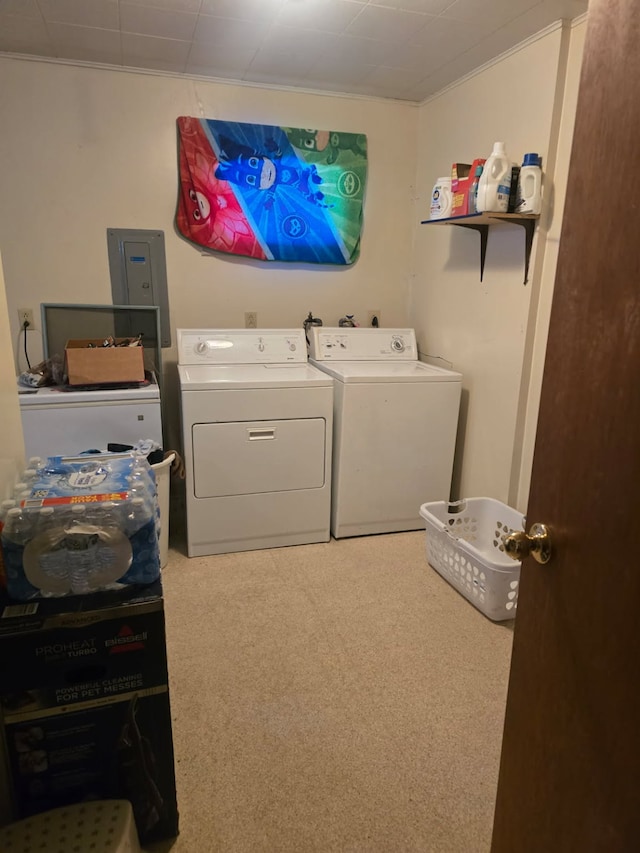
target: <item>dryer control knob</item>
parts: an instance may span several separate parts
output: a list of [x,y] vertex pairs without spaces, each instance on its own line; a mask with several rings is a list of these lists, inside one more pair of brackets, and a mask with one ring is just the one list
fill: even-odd
[[391,346],[394,351],[399,352],[403,352],[405,348],[404,340],[398,337],[394,337],[391,342]]
[[296,350],[296,346],[295,342],[291,341],[290,343],[289,341],[289,347],[290,351],[294,351]]
[[200,355],[203,355],[207,353],[209,348],[207,341],[198,341],[195,346],[195,352]]

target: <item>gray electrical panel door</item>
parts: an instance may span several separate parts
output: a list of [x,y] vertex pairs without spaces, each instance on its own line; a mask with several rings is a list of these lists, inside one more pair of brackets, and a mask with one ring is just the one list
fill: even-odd
[[107,230],[112,296],[115,305],[157,306],[160,310],[161,347],[171,347],[171,338],[165,255],[164,232],[156,230],[111,229]]

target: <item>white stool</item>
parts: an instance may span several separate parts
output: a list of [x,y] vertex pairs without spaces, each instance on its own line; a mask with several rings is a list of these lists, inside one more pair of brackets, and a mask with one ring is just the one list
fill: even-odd
[[81,803],[59,808],[24,819],[0,829],[0,852],[5,853],[95,853],[141,853],[131,805],[127,800],[101,800]]

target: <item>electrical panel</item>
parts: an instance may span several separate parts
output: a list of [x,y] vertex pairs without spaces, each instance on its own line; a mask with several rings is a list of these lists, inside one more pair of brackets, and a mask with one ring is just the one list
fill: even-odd
[[156,306],[160,309],[161,347],[171,347],[171,335],[166,270],[164,232],[156,230],[109,229],[107,231],[108,251],[113,303],[117,305]]

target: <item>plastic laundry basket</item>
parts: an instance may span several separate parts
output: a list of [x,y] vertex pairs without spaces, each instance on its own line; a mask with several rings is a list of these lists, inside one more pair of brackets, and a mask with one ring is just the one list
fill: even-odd
[[165,568],[168,558],[169,509],[170,507],[170,471],[171,465],[175,459],[175,453],[170,451],[162,462],[151,465],[155,475],[157,495],[160,517],[160,535],[159,540],[160,562],[161,568]]
[[424,503],[419,511],[426,524],[426,547],[428,563],[478,609],[494,622],[515,618],[521,564],[508,557],[504,550],[503,537],[511,530],[523,530],[525,517],[516,510],[492,498],[472,498],[455,503],[441,502]]
[[119,853],[141,853],[131,804],[124,800],[98,800],[62,807],[30,817],[0,829],[0,850],[4,853],[39,853],[43,851],[50,853]]

